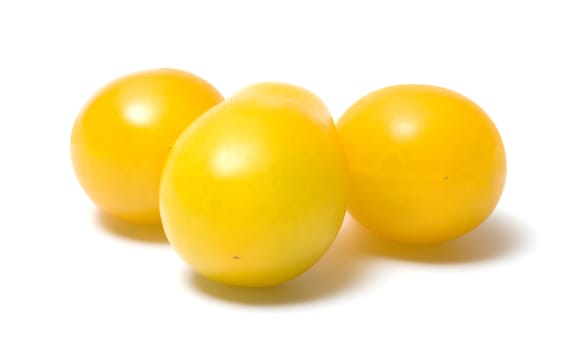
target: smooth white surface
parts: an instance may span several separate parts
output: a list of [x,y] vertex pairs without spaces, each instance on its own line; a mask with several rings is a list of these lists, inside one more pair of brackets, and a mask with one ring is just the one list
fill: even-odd
[[[464,349],[575,349],[576,293],[575,163],[576,73],[576,26],[572,1],[105,1],[19,1],[0,1],[0,126],[2,229],[0,236],[0,349]],[[158,67],[181,68],[202,76],[227,95],[250,83],[263,80],[278,80],[303,85],[322,97],[336,117],[358,98],[377,88],[399,83],[425,83],[445,86],[471,97],[489,113],[500,130],[507,149],[509,174],[505,192],[495,214],[475,232],[444,247],[385,249],[349,221],[332,249],[312,270],[290,284],[270,290],[241,290],[218,286],[195,277],[166,244],[134,240],[135,229],[102,220],[76,182],[70,166],[68,143],[73,120],[90,95],[107,81],[132,71]],[[153,241],[156,231],[146,234]]]

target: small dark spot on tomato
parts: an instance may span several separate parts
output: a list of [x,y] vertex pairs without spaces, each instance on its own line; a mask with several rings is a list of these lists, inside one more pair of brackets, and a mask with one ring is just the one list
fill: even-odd
[[448,176],[444,176],[443,179],[443,180],[447,180],[450,178]]
[[232,258],[236,260],[239,259],[239,256],[233,256]]

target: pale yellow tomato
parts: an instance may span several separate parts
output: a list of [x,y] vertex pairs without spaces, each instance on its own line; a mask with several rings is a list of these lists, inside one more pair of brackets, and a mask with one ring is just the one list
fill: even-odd
[[173,69],[159,69],[135,73],[120,78],[112,82],[99,91],[88,103],[78,117],[73,128],[71,140],[71,153],[74,169],[81,186],[96,205],[106,212],[118,218],[137,223],[159,223],[159,189],[160,179],[165,160],[173,144],[182,131],[202,113],[223,100],[222,96],[214,87],[204,80],[187,72]]
[[246,286],[269,286],[279,284],[297,276],[309,268],[326,252],[338,233],[348,204],[347,170],[344,155],[340,147],[334,122],[322,102],[310,92],[300,87],[281,83],[260,83],[248,87],[206,113],[187,129],[176,143],[166,164],[161,185],[160,202],[163,225],[168,239],[179,255],[197,272],[213,280],[228,284]]
[[364,226],[390,240],[409,243],[428,243],[444,241],[467,233],[485,220],[496,206],[504,187],[506,172],[506,163],[504,147],[497,129],[487,114],[471,100],[453,91],[438,87],[422,85],[399,85],[378,90],[360,99],[338,120],[338,130],[349,164],[351,187],[350,213]]

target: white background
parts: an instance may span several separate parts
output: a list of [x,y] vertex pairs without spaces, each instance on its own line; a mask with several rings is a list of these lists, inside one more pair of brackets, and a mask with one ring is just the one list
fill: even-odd
[[[576,301],[575,154],[576,82],[576,14],[571,1],[251,1],[61,1],[0,0],[0,128],[2,225],[0,235],[0,349],[337,349],[576,349]],[[146,232],[102,219],[77,184],[69,160],[69,138],[73,120],[90,95],[109,80],[130,72],[157,67],[181,68],[203,76],[227,96],[247,84],[262,80],[277,80],[299,84],[322,96],[336,118],[355,100],[374,89],[398,83],[440,84],[471,97],[493,117],[506,145],[509,172],[505,192],[494,215],[476,231],[449,244],[415,249],[381,246],[349,219],[332,249],[313,269],[291,283],[273,289],[247,290],[224,287],[197,278],[152,228]]]

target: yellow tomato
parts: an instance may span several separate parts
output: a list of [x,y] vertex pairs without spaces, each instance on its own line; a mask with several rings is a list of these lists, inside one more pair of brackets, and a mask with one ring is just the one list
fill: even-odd
[[463,235],[482,223],[494,209],[503,190],[506,173],[505,151],[498,131],[487,114],[476,103],[453,91],[438,87],[422,85],[399,85],[378,90],[362,98],[346,111],[338,122],[338,130],[349,164],[351,187],[350,212],[361,224],[390,240],[408,243],[428,243],[444,241]]
[[73,128],[71,140],[71,153],[74,169],[80,184],[88,195],[103,211],[121,219],[137,223],[159,223],[159,187],[162,170],[167,156],[172,145],[183,130],[202,113],[223,100],[222,96],[212,85],[198,77],[187,72],[171,69],[159,69],[140,72],[125,76],[112,82],[99,91],[90,101],[78,117]]
[[330,246],[339,231],[348,204],[347,172],[344,154],[340,147],[334,122],[322,102],[308,90],[282,83],[259,83],[246,88],[206,113],[187,129],[177,141],[166,164],[161,184],[160,202],[163,225],[168,239],[179,255],[197,272],[213,280],[228,284],[246,286],[268,286],[282,283],[302,273],[314,264]]

